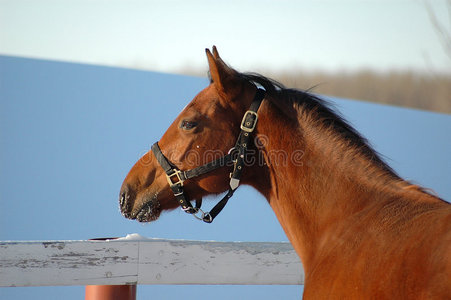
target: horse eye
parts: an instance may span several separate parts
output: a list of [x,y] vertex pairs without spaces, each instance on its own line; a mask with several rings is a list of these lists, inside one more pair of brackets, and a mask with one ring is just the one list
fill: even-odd
[[187,130],[193,129],[193,128],[197,126],[197,123],[192,121],[183,120],[180,125],[180,128]]

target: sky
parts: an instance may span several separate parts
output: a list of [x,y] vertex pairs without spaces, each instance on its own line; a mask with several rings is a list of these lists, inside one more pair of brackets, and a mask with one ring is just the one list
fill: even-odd
[[451,60],[445,54],[425,8],[426,2],[433,8],[439,21],[447,25],[450,19],[444,0],[280,0],[232,0],[228,1],[206,0],[181,1],[125,0],[0,0],[0,54],[62,60],[105,65],[123,66],[170,72],[193,68],[203,70],[205,66],[202,53],[204,49],[215,44],[233,66],[243,71],[288,70],[297,69],[335,72],[367,68],[382,71],[397,69],[433,73],[443,72],[451,73]]

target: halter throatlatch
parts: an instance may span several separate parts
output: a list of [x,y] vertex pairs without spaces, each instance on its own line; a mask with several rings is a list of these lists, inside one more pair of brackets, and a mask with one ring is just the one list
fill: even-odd
[[[152,145],[151,149],[155,156],[158,162],[166,173],[168,183],[176,199],[181,206],[182,210],[207,223],[211,223],[214,219],[223,209],[238,187],[240,182],[241,176],[244,166],[250,137],[256,126],[258,118],[257,112],[265,95],[265,90],[258,88],[248,111],[244,115],[240,127],[241,130],[235,145],[227,155],[198,167],[185,171],[180,170],[165,157],[160,148],[157,142]],[[185,180],[197,177],[222,167],[233,165],[233,170],[230,174],[230,178],[229,189],[226,195],[214,206],[210,212],[204,212],[201,208],[201,201],[197,200],[194,208],[190,201],[186,199],[184,192],[183,185]]]

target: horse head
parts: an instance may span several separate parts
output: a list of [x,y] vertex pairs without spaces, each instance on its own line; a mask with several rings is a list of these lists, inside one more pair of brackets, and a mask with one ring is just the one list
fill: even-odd
[[[176,170],[190,170],[209,163],[228,154],[235,144],[236,139],[240,132],[240,123],[256,92],[256,86],[247,80],[240,77],[238,72],[226,65],[219,55],[217,49],[213,46],[213,53],[206,49],[211,80],[210,85],[200,92],[183,110],[169,127],[157,144],[158,152],[150,151],[140,158],[131,169],[123,182],[120,193],[120,208],[122,213],[126,218],[135,219],[141,222],[149,222],[157,219],[162,211],[177,208],[180,204],[170,186],[178,181],[183,187],[183,191],[187,204],[193,200],[200,201],[205,195],[222,193],[229,188],[230,165],[225,164],[206,174],[193,178],[183,180],[176,174],[169,176],[155,156],[161,155],[167,163]],[[252,172],[259,173],[253,168],[247,168],[245,177],[252,177]]]

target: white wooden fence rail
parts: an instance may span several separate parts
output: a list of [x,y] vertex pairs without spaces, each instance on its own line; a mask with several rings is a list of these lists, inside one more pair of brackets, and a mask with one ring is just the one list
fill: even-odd
[[298,285],[304,283],[304,276],[299,258],[289,243],[255,242],[223,242],[147,239],[125,239],[98,241],[30,241],[20,242],[12,241],[0,242],[0,287],[25,286],[109,285],[140,284],[209,284],[268,285]]

